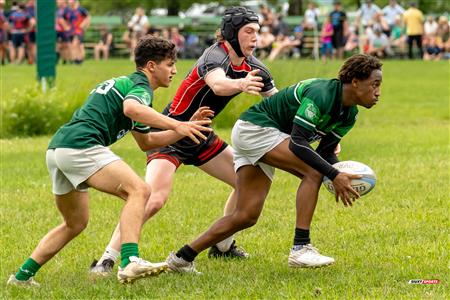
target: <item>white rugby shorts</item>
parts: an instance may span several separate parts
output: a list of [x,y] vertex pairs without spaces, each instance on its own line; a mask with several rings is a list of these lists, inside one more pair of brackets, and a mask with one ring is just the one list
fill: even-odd
[[110,163],[117,160],[122,159],[114,154],[108,147],[100,146],[95,146],[87,149],[57,148],[55,149],[48,149],[46,155],[46,161],[48,170],[52,181],[53,191],[54,195],[63,195],[68,193],[73,190],[81,191],[82,192],[87,191],[88,186],[85,181],[91,176]]
[[235,124],[232,130],[232,137],[234,164],[235,172],[241,167],[247,165],[259,166],[269,179],[273,180],[275,168],[267,164],[258,161],[264,156],[264,155],[273,149],[290,136],[273,127],[262,127],[246,121],[238,120]]

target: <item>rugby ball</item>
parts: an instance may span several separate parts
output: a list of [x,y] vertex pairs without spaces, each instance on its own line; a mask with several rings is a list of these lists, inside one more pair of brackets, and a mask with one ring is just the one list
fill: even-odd
[[[354,161],[343,161],[333,164],[333,167],[339,171],[351,174],[363,175],[360,179],[351,179],[351,186],[358,192],[360,196],[364,195],[368,193],[375,187],[376,181],[376,176],[373,170],[368,166],[362,163]],[[334,187],[331,180],[328,177],[324,176],[323,180],[323,184],[329,192],[335,194]]]

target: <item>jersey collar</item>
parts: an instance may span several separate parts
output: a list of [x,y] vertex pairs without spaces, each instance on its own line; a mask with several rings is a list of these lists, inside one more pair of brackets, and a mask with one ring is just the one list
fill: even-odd
[[[247,61],[247,57],[245,57],[241,65],[237,66],[232,63],[230,59],[230,64],[233,70],[236,71],[245,71],[249,72],[251,71],[251,67],[248,65]],[[219,42],[219,46],[229,55],[229,50],[225,43],[223,42]]]

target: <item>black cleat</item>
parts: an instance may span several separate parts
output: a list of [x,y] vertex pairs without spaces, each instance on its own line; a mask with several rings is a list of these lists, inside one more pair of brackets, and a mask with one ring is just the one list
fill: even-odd
[[211,258],[228,258],[245,259],[249,258],[249,254],[244,251],[244,250],[239,248],[235,245],[235,241],[233,241],[229,250],[225,252],[220,251],[217,247],[216,245],[212,246],[209,250],[208,253],[208,257]]
[[107,276],[111,274],[112,274],[113,269],[114,265],[114,261],[110,259],[106,259],[99,265],[98,266],[98,261],[94,260],[90,267],[89,273],[92,275],[101,276]]

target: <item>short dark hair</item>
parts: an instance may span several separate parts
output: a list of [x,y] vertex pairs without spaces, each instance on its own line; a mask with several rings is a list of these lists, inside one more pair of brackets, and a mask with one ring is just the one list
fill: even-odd
[[356,54],[347,59],[344,63],[339,72],[338,76],[340,81],[344,83],[349,83],[355,78],[360,80],[364,80],[369,78],[373,70],[381,70],[382,64],[379,59],[373,56],[362,54]]
[[148,61],[154,61],[158,63],[166,59],[176,59],[176,48],[174,43],[163,38],[157,37],[150,35],[146,35],[140,38],[134,51],[136,67],[139,68],[145,67]]

